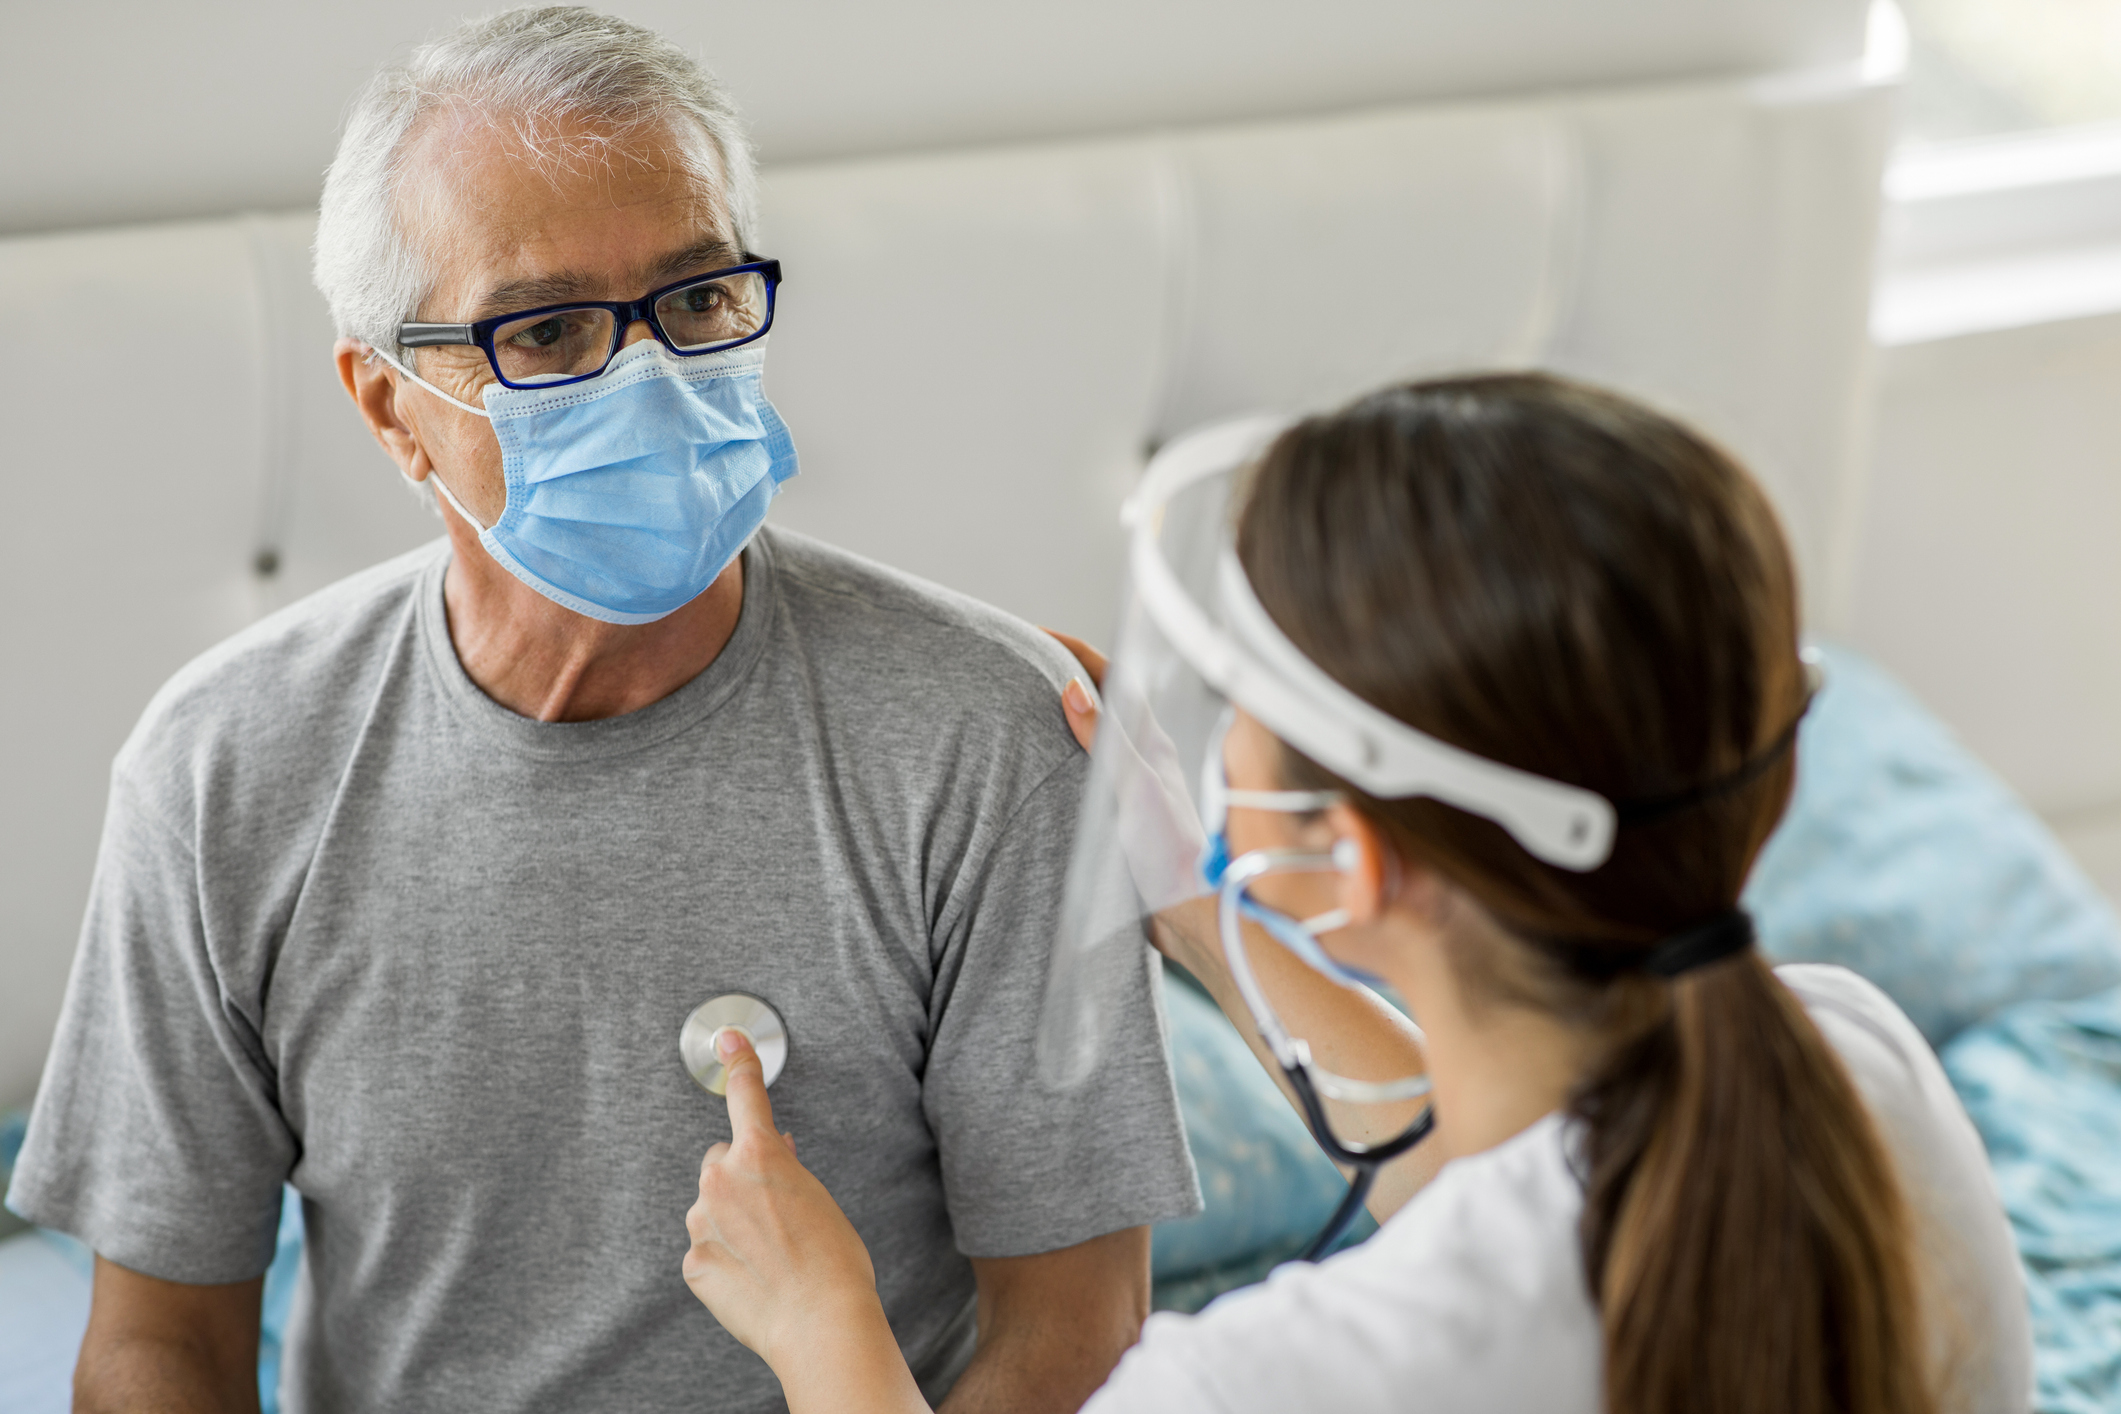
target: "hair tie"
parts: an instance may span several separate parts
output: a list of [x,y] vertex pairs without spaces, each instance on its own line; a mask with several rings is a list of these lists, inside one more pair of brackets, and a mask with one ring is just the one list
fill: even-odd
[[1691,929],[1671,936],[1658,944],[1640,964],[1643,971],[1669,980],[1689,971],[1724,959],[1752,946],[1757,938],[1751,915],[1741,908],[1733,908]]

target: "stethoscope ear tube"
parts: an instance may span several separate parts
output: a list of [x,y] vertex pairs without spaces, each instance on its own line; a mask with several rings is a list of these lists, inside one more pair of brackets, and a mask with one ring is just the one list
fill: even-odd
[[1314,1066],[1307,1044],[1289,1036],[1252,971],[1242,935],[1238,904],[1251,881],[1278,868],[1333,868],[1332,856],[1260,849],[1231,862],[1220,880],[1218,913],[1226,965],[1267,1046],[1287,1078],[1315,1142],[1334,1162],[1356,1168],[1357,1176],[1325,1227],[1298,1259],[1315,1262],[1343,1236],[1365,1202],[1379,1168],[1411,1150],[1434,1130],[1434,1104],[1428,1105],[1403,1131],[1389,1140],[1373,1145],[1348,1144],[1333,1134],[1320,1091],[1369,1103],[1410,1097],[1427,1091],[1426,1076],[1384,1084],[1351,1081]]

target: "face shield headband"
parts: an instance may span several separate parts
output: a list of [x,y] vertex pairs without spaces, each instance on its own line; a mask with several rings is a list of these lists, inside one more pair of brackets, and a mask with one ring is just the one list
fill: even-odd
[[1160,452],[1122,514],[1131,535],[1130,568],[1141,605],[1168,642],[1206,682],[1316,763],[1380,798],[1430,797],[1497,822],[1534,858],[1579,872],[1595,869],[1610,856],[1618,820],[1612,803],[1596,793],[1491,761],[1430,736],[1368,704],[1317,667],[1288,639],[1258,602],[1226,536],[1218,550],[1214,572],[1222,624],[1190,593],[1165,557],[1157,527],[1167,503],[1190,484],[1251,462],[1289,424],[1279,419],[1256,419],[1210,429]]

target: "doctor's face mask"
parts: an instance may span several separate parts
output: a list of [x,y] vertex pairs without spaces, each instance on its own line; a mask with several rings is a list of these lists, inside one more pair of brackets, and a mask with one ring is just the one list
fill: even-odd
[[426,390],[491,423],[502,453],[506,504],[492,526],[482,526],[436,476],[441,497],[475,530],[489,556],[528,586],[561,606],[606,623],[643,624],[665,617],[706,591],[762,525],[770,503],[799,467],[787,426],[762,392],[764,341],[720,352],[680,357],[650,338],[625,348],[597,376],[552,387],[484,386],[482,409],[445,393],[381,351],[376,354]]

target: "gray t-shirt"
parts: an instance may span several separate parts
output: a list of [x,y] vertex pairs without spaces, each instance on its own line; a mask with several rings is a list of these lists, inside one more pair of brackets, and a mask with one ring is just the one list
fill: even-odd
[[772,1373],[724,1332],[681,1282],[685,1220],[705,1148],[729,1135],[723,1102],[695,1087],[677,1056],[680,1023],[704,999],[737,990],[770,1000],[791,1032],[786,1069],[771,1090],[777,1119],[869,1245],[886,1309],[917,1374],[938,1395],[970,1357],[974,1284],[967,1258],[1035,1254],[1197,1208],[1147,959],[1095,1085],[1056,1095],[1037,1083],[1031,1045],[1084,766],[1057,703],[1069,662],[1053,644],[1006,615],[802,538],[768,530],[745,553],[745,596],[734,636],[710,668],[664,700],[615,720],[542,725],[496,706],[463,674],[444,627],[441,543],[354,577],[258,624],[188,666],[158,695],[119,757],[80,953],[9,1203],[125,1266],[184,1283],[246,1280],[269,1265],[282,1180],[301,1191],[309,1240],[285,1364],[289,1410],[777,1409]]

